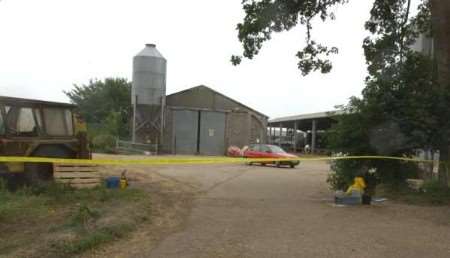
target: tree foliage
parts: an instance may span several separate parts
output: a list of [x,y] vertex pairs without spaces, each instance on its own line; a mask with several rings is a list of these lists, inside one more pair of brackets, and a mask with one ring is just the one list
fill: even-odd
[[[416,149],[424,149],[434,151],[441,150],[442,144],[447,142],[450,134],[450,92],[437,83],[435,73],[435,66],[431,57],[410,49],[411,45],[420,33],[430,35],[431,33],[429,4],[425,2],[419,6],[419,12],[416,17],[409,19],[410,1],[397,1],[392,9],[372,9],[372,20],[366,23],[366,28],[374,34],[364,40],[364,47],[369,74],[361,99],[353,98],[344,109],[348,112],[341,117],[329,136],[330,147],[335,151],[353,155],[369,155],[410,156]],[[377,169],[379,180],[385,182],[400,182],[416,170],[411,163],[406,163],[398,161],[348,161],[342,160],[335,163],[336,173],[332,175],[329,181],[338,186],[356,174],[362,168],[371,167]]]
[[[338,48],[323,45],[315,40],[312,34],[314,21],[335,20],[334,10],[341,5],[347,4],[350,0],[243,0],[242,4],[245,16],[242,22],[237,24],[238,39],[242,43],[243,51],[242,55],[235,55],[231,57],[231,62],[236,66],[242,61],[242,57],[251,59],[258,54],[265,42],[271,39],[273,33],[287,31],[298,25],[306,27],[305,47],[297,52],[298,66],[303,76],[315,71],[327,73],[332,69],[332,64],[328,58],[332,54],[338,53]],[[393,51],[401,49],[413,39],[413,32],[420,33],[417,28],[429,28],[430,19],[428,14],[430,10],[428,0],[421,0],[420,10],[414,19],[410,19],[411,0],[374,0],[373,6],[370,13],[371,17],[364,27],[373,34],[382,35],[383,39],[379,44],[390,44],[395,41],[399,45],[394,49],[386,49],[386,51]],[[365,45],[371,43],[365,41]],[[383,55],[378,57],[382,59]]]
[[103,80],[90,80],[88,84],[78,85],[74,85],[73,89],[64,93],[70,98],[71,102],[77,105],[78,111],[86,121],[90,130],[94,134],[106,134],[115,136],[125,137],[129,137],[129,120],[131,115],[132,109],[130,101],[131,97],[131,83],[122,78],[107,78]]
[[[349,0],[263,0],[259,1],[253,0],[243,0],[243,8],[246,14],[243,22],[237,25],[238,34],[238,38],[243,47],[243,57],[251,59],[258,54],[264,42],[271,39],[272,33],[277,32],[288,31],[299,24],[305,27],[307,31],[306,40],[306,46],[295,55],[299,58],[298,66],[304,76],[313,71],[319,70],[323,73],[328,73],[332,67],[331,61],[326,58],[330,55],[338,52],[337,47],[327,47],[315,41],[312,36],[313,20],[318,19],[324,21],[335,18],[334,13],[329,10],[334,6],[347,3]],[[231,60],[234,65],[240,64],[242,57],[234,55]]]
[[[411,157],[419,148],[435,152],[440,149],[441,143],[448,138],[450,127],[450,117],[447,111],[450,107],[450,94],[433,84],[432,73],[432,63],[428,58],[412,51],[405,54],[403,62],[398,61],[394,64],[383,69],[367,79],[367,84],[362,94],[362,98],[353,97],[347,105],[341,108],[347,112],[338,118],[338,122],[328,133],[328,147],[336,153],[343,153],[347,155],[368,155],[401,156]],[[336,187],[351,183],[351,179],[363,169],[374,168],[377,172],[378,179],[383,183],[396,184],[409,177],[417,176],[417,168],[414,163],[382,160],[341,160],[334,163],[335,173],[330,176]]]
[[436,69],[432,57],[409,49],[420,34],[432,36],[430,5],[428,1],[424,1],[419,6],[417,16],[410,18],[410,0],[391,0],[386,2],[392,2],[389,8],[381,8],[381,4],[377,6],[377,2],[386,3],[380,0],[375,2],[374,8],[371,12],[371,20],[366,23],[366,27],[373,35],[365,39],[363,45],[368,66],[369,75],[366,79],[366,86],[362,92],[363,100],[362,113],[376,118],[380,121],[388,122],[397,126],[404,137],[406,150],[413,148],[424,148],[438,150],[443,142],[447,142],[450,125],[450,115],[447,111],[450,107],[450,92],[445,88],[440,86],[436,79]]

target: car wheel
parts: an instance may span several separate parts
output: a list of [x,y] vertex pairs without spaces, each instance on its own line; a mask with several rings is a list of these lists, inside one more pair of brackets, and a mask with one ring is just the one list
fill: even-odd
[[281,167],[281,162],[276,162],[276,167],[279,168]]
[[291,168],[295,168],[295,164],[292,164],[291,162],[290,167]]
[[266,163],[261,163],[262,166],[266,166]]
[[247,165],[252,166],[254,164],[252,162],[248,162]]

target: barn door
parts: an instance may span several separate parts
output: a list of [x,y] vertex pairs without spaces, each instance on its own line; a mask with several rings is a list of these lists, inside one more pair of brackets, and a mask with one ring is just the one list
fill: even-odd
[[223,155],[225,152],[225,113],[221,112],[201,111],[200,115],[199,148],[199,153],[205,155]]
[[193,154],[197,153],[198,149],[198,119],[199,113],[198,111],[184,110],[175,110],[173,115],[174,145],[175,149],[174,150],[176,154]]

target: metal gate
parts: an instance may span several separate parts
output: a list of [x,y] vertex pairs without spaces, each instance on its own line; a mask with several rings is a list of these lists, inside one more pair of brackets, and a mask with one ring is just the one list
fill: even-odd
[[176,154],[193,154],[197,153],[198,149],[198,118],[199,111],[181,110],[174,110],[173,117],[174,145]]
[[199,145],[199,153],[205,155],[223,155],[225,152],[225,113],[219,112],[201,111],[200,120],[200,130],[199,134],[200,138]]

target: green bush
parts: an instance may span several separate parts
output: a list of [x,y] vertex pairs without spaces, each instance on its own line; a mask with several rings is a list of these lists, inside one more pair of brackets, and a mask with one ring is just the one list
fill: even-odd
[[429,180],[431,181],[426,181],[422,187],[422,189],[423,193],[430,203],[435,204],[445,204],[450,202],[450,189],[442,186],[438,180]]
[[92,140],[92,146],[93,150],[99,152],[114,153],[115,151],[115,143],[116,139],[113,135],[107,134],[99,134],[101,135],[94,136]]
[[327,178],[327,182],[333,190],[342,190],[344,191],[353,183],[353,179],[360,173],[362,165],[360,160],[336,160],[331,162],[331,171]]
[[432,179],[434,180],[425,181],[420,191],[415,190],[410,188],[406,183],[394,188],[388,185],[381,185],[380,188],[384,195],[391,199],[395,200],[399,200],[410,204],[419,205],[450,205],[450,189],[445,187],[441,186],[437,179]]
[[365,180],[368,187],[367,191],[371,191],[374,193],[376,185],[380,183],[384,184],[386,187],[397,188],[404,184],[407,178],[417,178],[419,170],[418,165],[412,162],[406,162],[394,160],[349,160],[344,159],[340,160],[335,160],[331,162],[331,171],[327,178],[327,182],[333,190],[346,190],[353,182],[353,181],[356,176],[362,176]]

